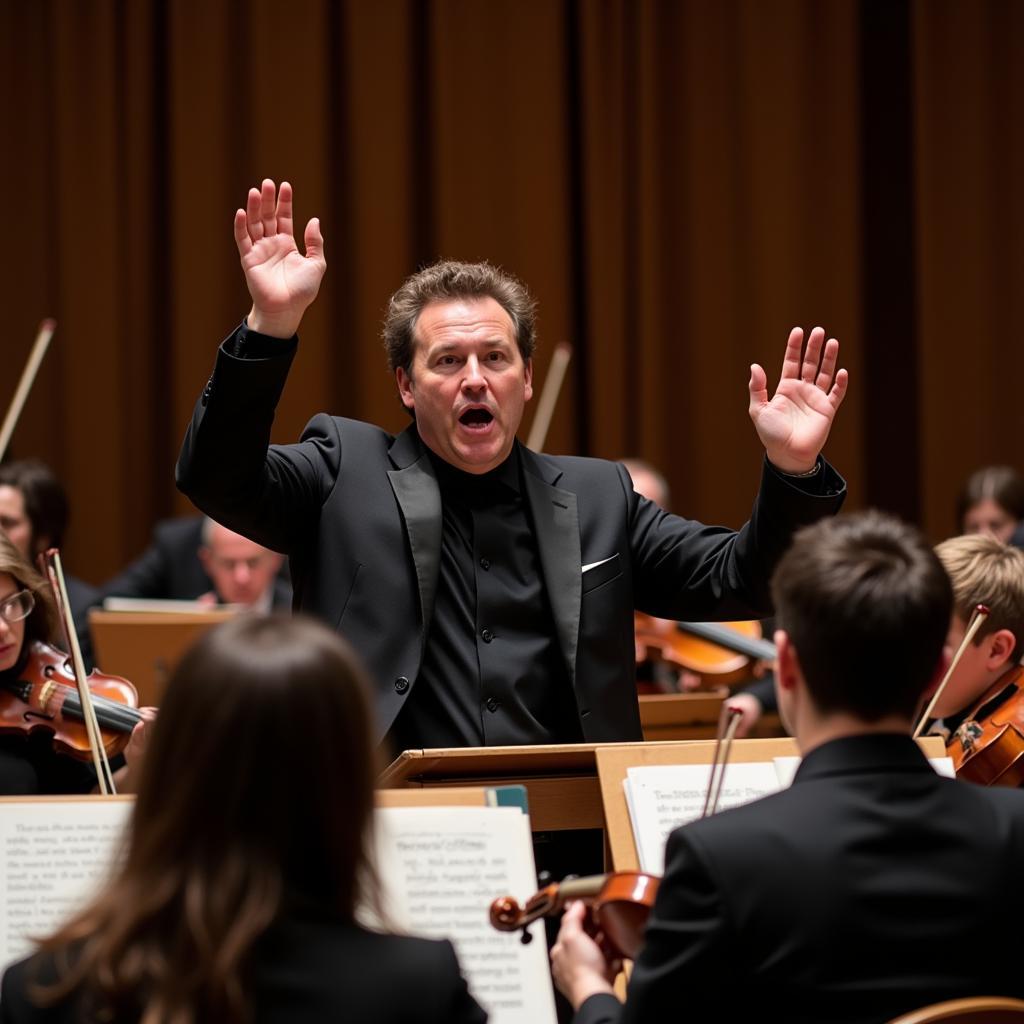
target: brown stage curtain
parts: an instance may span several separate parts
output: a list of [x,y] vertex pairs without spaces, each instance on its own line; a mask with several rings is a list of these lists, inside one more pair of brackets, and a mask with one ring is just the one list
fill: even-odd
[[[231,213],[263,175],[293,181],[300,219],[321,216],[330,266],[323,292],[303,324],[301,349],[275,425],[275,440],[294,440],[310,415],[324,408],[399,429],[407,422],[384,366],[378,327],[387,296],[409,271],[440,256],[498,261],[530,283],[542,310],[537,376],[542,381],[555,341],[570,340],[577,351],[549,439],[548,450],[608,457],[641,454],[666,469],[680,512],[738,526],[749,508],[761,456],[745,412],[748,366],[760,360],[775,378],[789,327],[821,323],[840,339],[855,384],[827,451],[850,480],[852,504],[889,504],[890,479],[919,505],[932,531],[947,531],[951,482],[995,455],[1013,461],[1015,355],[1002,339],[1014,328],[1019,169],[1020,11],[1007,2],[894,4],[903,29],[896,68],[873,61],[872,4],[814,0],[374,0],[219,1],[1,0],[0,15],[5,157],[0,163],[7,228],[0,278],[10,392],[41,316],[59,319],[54,347],[15,439],[14,455],[37,455],[55,466],[71,492],[75,520],[67,548],[72,571],[98,582],[144,546],[154,518],[186,510],[172,477],[178,442],[221,339],[248,308],[231,233]],[[918,303],[914,329],[872,346],[885,304],[869,303],[877,240],[863,231],[865,201],[887,177],[865,158],[865,126],[885,105],[870,88],[913,70],[902,162],[915,169],[914,244],[897,256]],[[906,380],[907,410],[871,405],[894,348],[921,370]],[[888,415],[910,440],[896,459],[875,423]],[[931,390],[959,391],[971,425],[963,429]],[[894,478],[866,473],[889,459]]]

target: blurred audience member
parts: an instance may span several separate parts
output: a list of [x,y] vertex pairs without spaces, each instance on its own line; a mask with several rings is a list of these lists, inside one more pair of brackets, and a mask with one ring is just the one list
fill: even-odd
[[150,548],[102,588],[102,595],[143,599],[196,600],[209,604],[238,604],[264,611],[285,610],[291,607],[291,587],[280,575],[284,560],[282,556],[204,517],[191,517],[161,521],[156,526]]
[[988,533],[1004,543],[1010,542],[1015,532],[1024,520],[1024,479],[1010,466],[987,466],[977,470],[969,477],[958,498],[957,515],[960,532],[964,534],[979,533]]
[[[69,503],[65,490],[49,467],[39,460],[26,459],[0,464],[0,529],[6,534],[25,560],[36,566],[39,554],[50,548],[62,548],[69,519]],[[86,667],[92,669],[92,647],[87,618],[88,609],[99,601],[99,594],[95,588],[68,573],[65,568],[65,579],[71,611]]]

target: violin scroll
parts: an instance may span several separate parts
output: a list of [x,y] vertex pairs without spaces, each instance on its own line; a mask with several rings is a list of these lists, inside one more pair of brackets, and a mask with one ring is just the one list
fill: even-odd
[[643,931],[657,892],[659,881],[657,877],[639,872],[625,871],[606,875],[570,879],[541,890],[528,900],[523,909],[512,896],[498,897],[490,907],[491,925],[502,932],[524,929],[539,918],[558,914],[569,900],[581,899],[588,908],[588,931],[599,938],[609,956],[615,959],[635,959],[642,944]]

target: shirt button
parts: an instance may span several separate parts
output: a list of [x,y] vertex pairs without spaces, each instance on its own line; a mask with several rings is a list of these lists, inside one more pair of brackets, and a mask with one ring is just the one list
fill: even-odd
[[403,694],[408,691],[410,684],[407,677],[402,676],[397,678],[394,684],[395,691],[399,694]]
[[487,558],[481,558],[479,563],[481,567],[485,570],[489,570],[491,563]]
[[500,701],[493,696],[488,698],[485,704],[487,710],[493,713],[499,709],[500,705]]
[[485,643],[490,643],[494,639],[494,635],[492,631],[487,628],[483,628],[480,634]]

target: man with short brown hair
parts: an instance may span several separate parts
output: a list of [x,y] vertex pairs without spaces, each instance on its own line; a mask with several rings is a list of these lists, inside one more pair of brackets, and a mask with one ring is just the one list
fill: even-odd
[[774,1020],[795,1024],[878,1024],[932,1002],[981,994],[1024,997],[1024,937],[1017,925],[1024,903],[1017,880],[1024,855],[1024,792],[975,786],[938,776],[909,735],[917,706],[944,669],[943,644],[953,602],[949,582],[937,557],[917,531],[887,516],[871,513],[822,521],[799,532],[774,575],[778,658],[776,681],[781,712],[804,755],[790,789],[683,826],[669,835],[664,873],[623,1005],[612,992],[609,963],[582,925],[582,904],[567,911],[552,957],[556,981],[578,1011],[573,1024],[660,1023],[677,1019]]
[[778,390],[770,397],[762,367],[751,367],[748,408],[766,452],[762,484],[750,523],[737,533],[673,517],[635,493],[625,469],[607,461],[536,454],[515,442],[525,406],[532,396],[532,301],[514,277],[487,265],[443,262],[411,275],[392,300],[385,334],[400,399],[415,421],[396,438],[369,424],[321,414],[311,420],[297,445],[269,445],[272,415],[296,350],[299,321],[319,290],[326,265],[318,220],[306,224],[304,255],[294,243],[292,187],[265,180],[235,215],[235,238],[253,305],[247,319],[224,343],[189,427],[178,464],[178,485],[217,521],[289,556],[298,605],[337,627],[362,655],[376,681],[380,730],[392,749],[641,739],[634,675],[633,607],[667,618],[751,618],[770,606],[768,578],[795,527],[838,510],[846,485],[819,455],[847,386],[847,371],[837,368],[838,343],[816,327],[803,348],[803,331],[791,331]]

